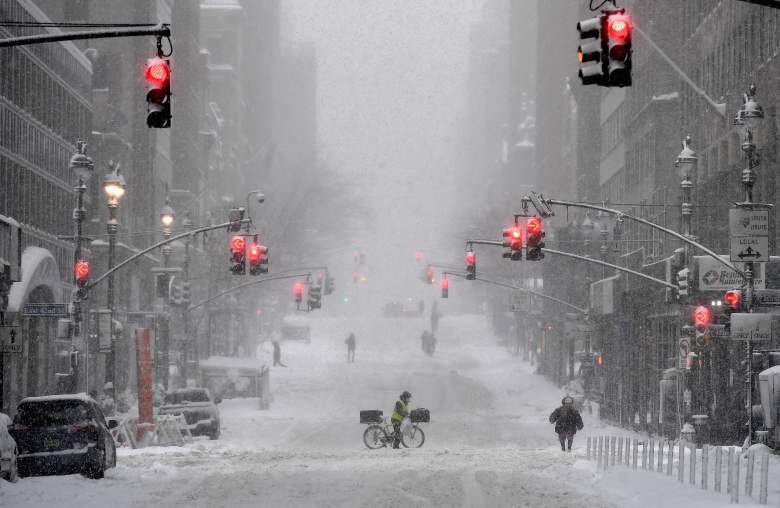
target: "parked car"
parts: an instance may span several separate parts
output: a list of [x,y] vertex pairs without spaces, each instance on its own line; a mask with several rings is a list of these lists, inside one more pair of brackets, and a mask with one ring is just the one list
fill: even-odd
[[158,410],[158,414],[184,415],[186,423],[192,435],[205,435],[214,440],[220,437],[220,418],[218,409],[216,405],[221,402],[220,398],[213,399],[208,389],[197,387],[174,390],[166,394],[163,405]]
[[86,394],[67,394],[25,398],[19,404],[9,432],[16,442],[18,451],[17,460],[19,476],[80,473],[89,478],[96,479],[103,478],[105,470],[116,466],[116,450],[114,442],[99,404]]
[[16,482],[18,478],[16,442],[9,433],[7,428],[11,423],[11,419],[6,415],[0,412],[0,476],[11,482]]

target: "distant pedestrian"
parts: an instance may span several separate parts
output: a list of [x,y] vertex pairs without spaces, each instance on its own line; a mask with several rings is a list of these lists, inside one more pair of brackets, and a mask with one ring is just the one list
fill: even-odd
[[580,413],[574,408],[573,399],[569,396],[565,396],[561,402],[562,405],[553,411],[549,418],[550,423],[555,423],[555,431],[558,435],[562,451],[567,451],[567,446],[570,453],[574,436],[578,430],[582,430],[583,426],[583,422]]
[[278,365],[282,367],[287,367],[281,361],[281,350],[280,345],[278,341],[273,341],[273,367]]
[[345,343],[347,346],[347,351],[348,363],[354,363],[355,359],[356,338],[353,332],[351,332],[345,341]]

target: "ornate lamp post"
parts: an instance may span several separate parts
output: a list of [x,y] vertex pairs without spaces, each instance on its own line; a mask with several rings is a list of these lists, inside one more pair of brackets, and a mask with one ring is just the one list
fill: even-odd
[[[110,160],[109,167],[112,171],[104,176],[103,189],[106,195],[109,212],[109,219],[107,223],[107,231],[109,240],[108,257],[108,270],[113,269],[115,262],[116,236],[118,231],[119,223],[116,217],[120,199],[124,196],[126,186],[124,178],[119,172],[119,165]],[[106,372],[106,381],[113,383],[115,375],[116,346],[114,338],[114,277],[113,273],[108,276],[107,297],[107,307],[109,311],[109,325],[111,348],[107,359]]]
[[[698,162],[698,158],[695,151],[690,146],[691,139],[688,135],[682,142],[683,149],[675,160],[674,165],[678,170],[681,178],[681,224],[682,234],[688,238],[695,240],[695,237],[691,233],[691,220],[692,210],[691,197],[692,183],[691,176],[696,173]],[[686,253],[688,248],[686,243]]]
[[[73,239],[75,244],[74,257],[74,267],[82,258],[81,246],[83,238],[82,231],[82,226],[86,213],[83,202],[83,196],[87,189],[86,182],[91,176],[94,171],[94,164],[91,158],[86,155],[86,150],[87,144],[81,140],[77,140],[77,151],[71,158],[69,164],[69,169],[77,176],[77,183],[74,188],[77,195],[77,202],[72,215],[75,225],[75,235]],[[74,301],[74,332],[76,336],[80,335],[80,323],[82,319],[79,298]],[[74,283],[76,282],[74,273]]]

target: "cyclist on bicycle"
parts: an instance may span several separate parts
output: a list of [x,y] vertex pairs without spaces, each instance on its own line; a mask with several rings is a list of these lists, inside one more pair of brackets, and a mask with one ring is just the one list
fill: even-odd
[[391,420],[394,431],[394,435],[393,448],[398,449],[401,442],[401,424],[404,418],[406,418],[409,414],[409,402],[412,396],[410,392],[404,391],[400,396],[400,400],[396,401],[391,417]]

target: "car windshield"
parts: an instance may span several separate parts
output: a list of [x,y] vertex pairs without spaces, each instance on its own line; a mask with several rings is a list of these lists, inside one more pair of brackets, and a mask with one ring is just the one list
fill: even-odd
[[209,398],[207,392],[204,390],[181,390],[169,393],[165,396],[165,404],[180,404],[190,402],[209,402]]
[[17,420],[20,424],[31,426],[41,426],[70,425],[84,421],[90,418],[89,410],[83,402],[79,401],[65,400],[51,400],[53,401],[31,402],[21,404],[18,409]]

